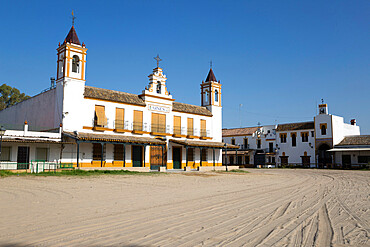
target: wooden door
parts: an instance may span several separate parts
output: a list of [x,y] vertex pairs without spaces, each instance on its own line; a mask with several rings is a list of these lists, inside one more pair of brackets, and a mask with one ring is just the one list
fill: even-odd
[[133,144],[132,149],[132,161],[133,167],[142,167],[143,165],[143,147],[141,146],[134,146]]
[[18,147],[17,162],[17,169],[28,169],[29,167],[29,147],[21,146]]
[[173,169],[181,169],[181,147],[173,147]]
[[162,147],[158,146],[151,146],[150,151],[150,161],[151,169],[153,170],[157,170],[161,165],[162,167],[162,162],[163,160],[163,165],[166,166],[167,156],[167,151],[165,147],[163,149],[163,154],[162,151]]

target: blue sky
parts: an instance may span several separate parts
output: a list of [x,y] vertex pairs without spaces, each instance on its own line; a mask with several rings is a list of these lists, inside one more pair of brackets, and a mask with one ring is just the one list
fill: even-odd
[[200,104],[200,82],[206,78],[211,59],[216,78],[222,82],[223,127],[255,126],[259,122],[264,125],[269,124],[312,120],[316,112],[316,106],[322,98],[329,104],[329,112],[344,117],[346,122],[355,117],[361,128],[361,134],[370,134],[370,1],[172,1],[148,1],[0,1],[0,27],[2,31],[0,42],[0,82],[13,86],[30,95],[35,95],[50,85],[49,78],[56,74],[56,50],[58,43],[63,41],[71,26],[71,14],[72,8],[77,16],[75,27],[79,38],[88,48],[86,77],[88,85],[139,94],[148,83],[148,76],[156,65],[153,57],[159,54],[162,59],[161,66],[168,78],[167,86],[176,101],[193,104]]

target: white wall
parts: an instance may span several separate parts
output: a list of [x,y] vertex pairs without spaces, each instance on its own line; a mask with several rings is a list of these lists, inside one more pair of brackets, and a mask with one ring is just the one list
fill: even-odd
[[43,129],[44,130],[50,129],[57,128],[61,122],[62,118],[61,114],[56,112],[57,106],[56,107],[57,89],[53,89],[37,95],[31,98],[19,103],[13,106],[0,111],[0,123],[5,126],[9,129],[14,129],[22,126],[26,120],[31,128]]

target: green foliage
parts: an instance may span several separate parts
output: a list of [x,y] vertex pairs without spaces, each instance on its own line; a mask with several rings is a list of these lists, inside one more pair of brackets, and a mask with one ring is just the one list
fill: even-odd
[[21,92],[16,88],[14,88],[5,84],[4,84],[0,86],[0,95],[1,93],[0,100],[0,110],[2,110],[15,104],[23,101],[31,97]]

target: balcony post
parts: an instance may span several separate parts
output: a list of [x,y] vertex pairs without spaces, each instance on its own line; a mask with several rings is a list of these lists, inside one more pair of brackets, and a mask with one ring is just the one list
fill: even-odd
[[124,142],[123,147],[123,167],[126,167],[126,145]]

